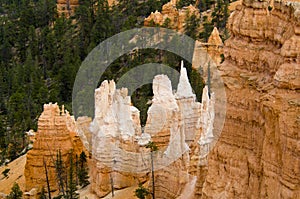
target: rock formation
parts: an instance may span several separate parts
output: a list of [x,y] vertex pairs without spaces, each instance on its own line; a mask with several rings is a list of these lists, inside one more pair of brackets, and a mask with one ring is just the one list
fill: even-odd
[[68,16],[72,15],[75,11],[76,7],[80,6],[79,5],[79,1],[77,0],[57,0],[57,13],[58,11],[59,15],[63,15],[63,14],[68,17]]
[[146,26],[150,26],[156,24],[163,25],[167,23],[168,21],[168,28],[170,28],[177,31],[182,33],[184,32],[184,28],[186,17],[189,15],[195,14],[197,17],[201,17],[198,9],[191,5],[188,6],[178,10],[176,7],[176,0],[172,0],[164,5],[163,4],[162,11],[160,12],[156,11],[151,13],[144,21],[144,25]]
[[99,88],[95,90],[95,117],[91,125],[92,139],[92,175],[91,183],[93,191],[100,197],[107,195],[111,191],[112,183],[115,189],[118,189],[131,186],[137,184],[139,180],[144,182],[145,180],[138,178],[138,173],[135,173],[134,169],[138,167],[139,159],[133,154],[138,151],[138,146],[136,136],[141,135],[141,128],[139,119],[139,112],[135,107],[131,106],[131,101],[129,96],[127,96],[127,89],[116,89],[116,86],[113,80],[109,82],[104,80]]
[[213,61],[218,65],[222,62],[222,58],[221,56],[223,53],[223,43],[221,38],[220,37],[218,29],[215,26],[208,40],[207,45],[207,52],[210,56]]
[[237,10],[232,14],[228,23],[228,27],[232,36],[226,41],[224,50],[225,61],[220,68],[226,88],[227,98],[227,115],[222,134],[209,159],[209,167],[203,190],[203,198],[300,198],[300,144],[299,132],[300,96],[299,92],[300,84],[300,14],[300,4],[296,2],[275,1],[271,3],[265,0],[244,0],[241,5],[237,6]]
[[[198,9],[191,5],[184,7],[181,9],[177,10],[176,5],[176,0],[172,0],[163,6],[161,12],[156,11],[150,14],[144,21],[144,26],[151,26],[155,24],[162,26],[168,21],[169,25],[168,28],[175,30],[181,33],[185,32],[184,31],[185,21],[188,15],[194,14],[198,17],[201,17]],[[218,65],[221,63],[222,59],[221,55],[223,54],[223,43],[218,30],[215,26],[209,38],[207,43],[202,42],[196,39],[195,46],[195,50],[194,55],[197,55],[197,57],[193,59],[206,59],[214,61]],[[205,61],[194,60],[193,63],[204,63]],[[208,53],[202,56],[203,52]],[[210,58],[206,58],[209,54]],[[200,67],[196,66],[195,68]]]
[[27,159],[25,169],[26,191],[30,191],[33,189],[40,191],[41,186],[47,188],[46,181],[46,177],[44,164],[46,164],[49,180],[51,191],[58,191],[57,181],[57,177],[55,169],[55,164],[57,152],[60,150],[61,151],[62,159],[66,164],[69,162],[69,158],[71,154],[80,154],[83,150],[83,146],[79,138],[76,133],[76,129],[75,122],[74,118],[69,114],[67,110],[64,110],[64,106],[60,111],[58,104],[44,104],[44,110],[39,118],[38,123],[38,130],[35,136],[35,140],[33,144],[33,148],[27,153]]
[[[209,149],[209,145],[212,141],[214,137],[212,133],[212,126],[214,119],[213,109],[215,100],[213,93],[209,99],[207,87],[204,90],[202,103],[197,102],[188,79],[186,70],[182,64],[180,78],[177,91],[174,95],[169,78],[165,75],[156,75],[153,81],[153,99],[148,111],[146,126],[142,129],[139,122],[139,111],[132,104],[126,88],[116,89],[114,81],[104,81],[101,85],[95,92],[95,117],[91,125],[92,139],[92,155],[93,163],[91,176],[92,190],[100,197],[107,195],[111,190],[112,186],[117,189],[128,187],[143,182],[150,181],[149,175],[152,169],[151,164],[152,159],[154,163],[156,189],[155,193],[157,198],[192,197],[198,178],[197,167],[202,164],[206,164],[208,151],[203,150],[204,153],[200,153],[200,148]],[[149,150],[144,147],[150,141],[153,141],[160,149],[151,155]]]

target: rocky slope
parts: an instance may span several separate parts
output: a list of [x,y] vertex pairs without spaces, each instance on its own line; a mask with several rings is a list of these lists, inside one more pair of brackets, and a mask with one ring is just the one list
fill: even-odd
[[[18,158],[6,165],[0,167],[0,198],[3,199],[10,193],[14,183],[17,182],[20,187],[20,188],[23,192],[25,189],[25,184],[24,169],[26,162],[26,155],[24,155]],[[9,169],[9,171],[6,178],[2,172],[6,170],[7,169]]]
[[226,88],[227,98],[227,115],[221,138],[209,158],[208,171],[203,190],[203,198],[300,198],[300,91],[300,3],[294,2],[244,0],[230,18],[228,26],[232,36],[226,41],[224,50],[225,56],[225,61],[220,68]]

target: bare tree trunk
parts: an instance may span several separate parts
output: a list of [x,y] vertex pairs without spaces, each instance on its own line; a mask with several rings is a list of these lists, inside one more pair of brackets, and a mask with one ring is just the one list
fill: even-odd
[[43,161],[45,172],[47,185],[48,195],[49,199],[51,199],[50,184],[49,185],[48,173],[46,163],[44,158]]
[[114,184],[112,174],[110,174],[111,185],[112,193],[112,197],[114,197],[114,187],[113,182]]
[[153,156],[153,152],[151,152],[151,160],[152,174],[152,198],[155,199],[155,190],[154,175],[154,169]]

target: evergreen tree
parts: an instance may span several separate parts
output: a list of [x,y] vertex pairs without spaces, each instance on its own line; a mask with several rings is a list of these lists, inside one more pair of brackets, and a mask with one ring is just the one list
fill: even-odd
[[61,151],[59,150],[58,149],[56,157],[55,166],[56,173],[58,184],[59,190],[59,194],[65,195],[65,169],[61,154]]
[[184,30],[185,34],[189,36],[194,39],[197,39],[198,35],[198,33],[197,35],[200,20],[194,13],[190,14],[191,13],[187,13],[187,17],[186,15]]
[[229,17],[229,10],[228,8],[229,4],[229,0],[217,0],[216,6],[212,14],[212,23],[220,30],[224,30],[226,28],[226,24]]
[[150,193],[142,184],[141,182],[139,185],[139,186],[135,191],[135,196],[139,198],[140,199],[145,199],[147,195],[151,194]]
[[78,177],[79,181],[79,185],[83,187],[87,186],[89,183],[88,178],[89,178],[88,174],[88,170],[87,163],[86,155],[83,151],[80,155],[79,160]]
[[[98,3],[97,10],[93,27],[91,31],[91,44],[93,45],[97,45],[101,42],[113,35],[114,32],[112,24],[111,25],[112,19],[110,13],[110,11],[107,0],[99,0]],[[96,47],[94,46],[90,46],[90,50],[92,47]]]
[[45,189],[46,188],[42,187],[41,192],[39,198],[40,199],[47,199],[46,192],[45,194]]
[[194,0],[181,0],[177,1],[176,5],[177,9],[181,9],[183,7],[191,5],[194,5],[196,1]]
[[153,153],[158,150],[158,148],[155,143],[150,141],[146,146],[146,148],[150,148],[151,154],[151,163],[152,179],[152,198],[155,199],[155,186],[154,171],[154,166],[153,157]]
[[200,32],[199,37],[203,40],[205,41],[203,42],[207,42],[210,35],[213,29],[213,25],[209,22],[207,16],[204,16],[203,19],[203,30],[204,31]]
[[70,165],[69,172],[68,185],[68,189],[66,197],[68,199],[77,199],[79,198],[79,194],[75,191],[77,191],[76,182],[74,178],[75,175],[74,168],[73,154],[70,154]]
[[8,194],[7,199],[22,199],[23,192],[21,190],[18,184],[16,183],[14,183],[14,184],[9,195]]

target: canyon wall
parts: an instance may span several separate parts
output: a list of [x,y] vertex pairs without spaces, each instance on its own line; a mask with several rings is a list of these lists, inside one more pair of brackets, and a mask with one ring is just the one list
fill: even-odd
[[289,198],[293,199],[300,198],[300,96],[299,92],[300,86],[300,3],[296,2],[255,0],[244,0],[231,15],[228,24],[231,36],[226,42],[224,48],[225,60],[220,68],[226,89],[227,99],[227,115],[221,137],[209,157],[208,171],[204,185],[202,198]]
[[61,152],[62,160],[66,163],[65,167],[68,167],[69,159],[70,155],[80,154],[84,150],[82,142],[76,133],[76,127],[74,118],[62,107],[61,111],[57,104],[50,104],[44,104],[44,110],[38,121],[38,130],[35,136],[35,140],[33,144],[33,148],[27,153],[27,157],[24,174],[25,175],[26,185],[25,190],[30,191],[35,188],[38,192],[42,187],[47,188],[46,179],[46,174],[45,165],[47,169],[50,187],[52,192],[58,191],[57,173],[55,169],[55,163],[57,159],[57,154],[59,150]]

